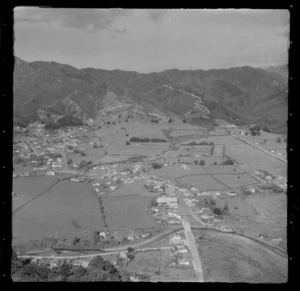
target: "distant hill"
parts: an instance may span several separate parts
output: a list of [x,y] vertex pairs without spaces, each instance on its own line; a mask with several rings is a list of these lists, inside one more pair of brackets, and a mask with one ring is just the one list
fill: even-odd
[[256,123],[260,125],[267,125],[272,132],[286,132],[287,108],[287,84],[285,78],[279,74],[265,70],[249,67],[237,67],[228,69],[210,70],[167,70],[162,72],[145,74],[130,71],[93,69],[92,68],[78,69],[69,65],[60,64],[55,62],[26,62],[16,57],[14,75],[14,114],[15,122],[29,120],[34,120],[40,118],[40,114],[53,114],[57,116],[72,116],[80,119],[97,118],[102,111],[108,106],[112,107],[118,104],[138,104],[149,112],[156,110],[169,114],[173,114],[192,123],[197,124],[216,118],[221,118],[231,122],[246,123]]
[[284,78],[288,78],[288,67],[287,65],[283,65],[281,66],[277,66],[269,67],[265,69],[266,71],[275,73],[280,75],[284,77]]

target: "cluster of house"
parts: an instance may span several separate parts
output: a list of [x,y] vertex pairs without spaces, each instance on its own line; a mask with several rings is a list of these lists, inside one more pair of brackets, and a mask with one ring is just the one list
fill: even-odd
[[174,235],[169,239],[169,244],[174,246],[174,248],[172,248],[172,253],[175,259],[170,265],[171,266],[190,266],[191,264],[191,260],[188,248],[185,244],[185,237],[183,233],[178,233]]
[[[118,171],[116,168],[119,164],[97,166],[92,168],[92,170],[97,170],[97,173],[91,173],[89,176],[90,179],[94,181],[92,185],[95,192],[100,195],[107,194],[113,192],[117,189],[119,185],[124,184],[129,184],[134,182],[142,178],[142,174],[144,171],[144,166],[140,163],[132,165]],[[105,179],[105,181],[102,180]]]
[[158,198],[157,199],[157,206],[152,208],[153,214],[153,215],[157,220],[158,223],[171,224],[180,224],[181,222],[181,217],[178,206],[178,200],[176,197],[166,196],[162,196]]
[[37,259],[39,258],[34,258],[30,261],[33,263],[35,263],[39,265],[42,265],[51,269],[59,266],[64,264],[66,262],[75,266],[81,266],[85,268],[87,268],[89,264],[89,262],[88,260],[78,259],[63,259],[55,258],[51,259],[45,258]]

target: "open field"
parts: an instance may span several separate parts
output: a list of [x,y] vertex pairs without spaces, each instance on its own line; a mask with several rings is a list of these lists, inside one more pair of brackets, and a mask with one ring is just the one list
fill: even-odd
[[275,176],[287,176],[287,163],[279,160],[263,152],[258,149],[246,144],[241,144],[235,145],[226,145],[226,155],[231,157],[238,161],[239,163],[244,164],[243,169],[250,171],[255,171],[253,170],[261,169],[266,171]]
[[79,236],[84,236],[89,235],[92,231],[104,229],[103,221],[100,214],[98,200],[90,192],[86,185],[65,180],[59,183],[43,195],[39,197],[35,200],[28,204],[14,215],[13,220],[13,236],[18,243],[36,239],[41,239],[45,236],[62,238],[72,238],[74,235]]
[[203,263],[204,277],[204,282],[236,282],[259,283],[283,283],[287,281],[287,257],[280,255],[253,241],[239,236],[228,234],[212,232],[194,231],[198,245],[199,252]]
[[107,149],[109,154],[132,155],[140,154],[141,155],[156,155],[167,149],[169,147],[169,143],[137,143],[131,142],[131,144],[129,145],[125,145],[125,141],[124,143],[119,142],[117,143],[118,142],[111,144]]
[[[244,173],[242,170],[237,167],[230,165],[205,165],[201,167],[205,170],[204,171],[210,174],[235,174]],[[234,170],[235,168],[235,172]]]
[[100,162],[104,164],[107,163],[116,163],[120,162],[125,161],[128,159],[128,156],[123,156],[125,155],[119,156],[115,156],[108,155],[104,156],[104,157],[100,159]]
[[226,190],[229,188],[228,187],[218,182],[208,175],[193,175],[189,176],[177,179],[177,181],[181,183],[181,184],[185,184],[190,186],[194,186],[199,189],[202,190]]
[[245,174],[215,174],[213,177],[223,184],[227,185],[230,188],[237,188],[258,183],[259,182],[250,176],[251,175]]
[[37,177],[31,176],[33,177],[22,177],[14,178],[13,181],[13,190],[16,194],[16,196],[13,200],[13,211],[14,211],[28,201],[34,198],[39,195],[42,191],[46,189],[53,183],[60,178],[56,177],[44,176],[35,176]]
[[282,242],[278,245],[286,249],[286,243],[287,211],[287,202],[286,195],[279,193],[264,193],[262,194],[240,195],[230,198],[224,196],[216,200],[217,206],[223,208],[226,202],[229,208],[229,213],[225,215],[226,223],[230,226],[242,230],[244,234],[250,236],[258,238],[260,234],[262,234],[269,239],[281,238]]
[[157,226],[157,224],[148,212],[148,208],[149,202],[148,198],[137,197],[137,195],[133,195],[131,196],[125,196],[107,197],[103,198],[103,202],[108,228],[112,230],[121,229],[149,228]]
[[150,197],[157,196],[157,194],[152,193],[148,191],[143,187],[144,183],[142,180],[138,180],[133,183],[127,184],[123,184],[116,190],[109,195],[109,197],[116,197],[132,195],[137,195],[137,197]]
[[205,174],[205,172],[200,166],[196,166],[192,165],[188,167],[190,168],[184,169],[184,167],[178,165],[174,165],[172,166],[164,167],[160,169],[151,170],[151,172],[150,173],[155,176],[167,178],[165,179],[174,179],[188,175],[193,174]]

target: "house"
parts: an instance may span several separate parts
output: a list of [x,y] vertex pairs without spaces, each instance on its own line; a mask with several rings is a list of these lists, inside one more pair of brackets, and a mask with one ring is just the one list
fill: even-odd
[[107,236],[105,232],[100,232],[99,235],[100,237],[107,238]]
[[157,203],[173,203],[171,202],[175,203],[177,202],[177,198],[175,197],[160,197],[157,199]]
[[59,260],[58,259],[54,259],[50,261],[50,268],[58,267],[59,263]]

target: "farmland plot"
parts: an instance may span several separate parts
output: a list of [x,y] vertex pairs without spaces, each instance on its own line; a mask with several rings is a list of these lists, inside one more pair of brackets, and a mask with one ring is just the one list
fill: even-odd
[[229,188],[228,187],[217,181],[208,175],[192,175],[190,176],[189,176],[177,179],[178,182],[191,186],[195,186],[197,188],[201,190],[226,190]]
[[90,192],[87,186],[83,184],[69,181],[62,181],[46,193],[27,205],[15,214],[13,218],[13,235],[17,242],[23,242],[36,239],[41,239],[46,236],[61,238],[72,238],[74,235],[79,236],[89,236],[92,231],[97,230],[104,230],[104,225],[100,214],[98,200]]
[[113,230],[120,229],[150,228],[157,226],[157,224],[154,219],[148,214],[148,210],[149,198],[144,198],[138,197],[135,195],[130,196],[118,197],[107,197],[103,198],[103,203],[105,211],[106,219],[109,228]]
[[214,178],[221,182],[221,183],[226,185],[230,188],[237,188],[258,183],[259,182],[250,176],[251,175],[245,174],[217,174],[213,176],[215,177]]
[[[203,171],[205,171],[210,174],[232,174],[245,173],[240,168],[230,165],[205,165],[201,167],[205,170]],[[234,170],[235,168],[235,172]]]

